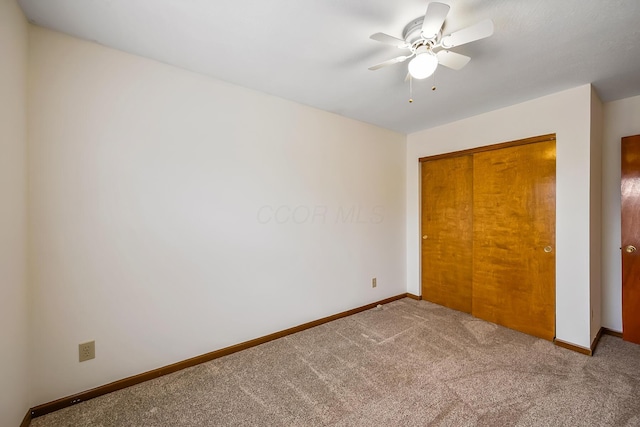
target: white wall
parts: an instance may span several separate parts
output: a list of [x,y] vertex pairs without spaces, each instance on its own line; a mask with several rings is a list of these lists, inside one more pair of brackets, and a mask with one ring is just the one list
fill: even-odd
[[[30,68],[30,105],[31,253],[33,264],[39,266],[33,275],[34,399],[38,404],[214,350],[406,292],[404,270],[405,136],[131,55],[34,27],[31,33]],[[97,359],[80,364],[77,360],[77,343],[96,339]],[[377,277],[377,289],[371,289],[371,278]]]
[[596,92],[592,87],[591,94],[591,112],[590,171],[590,199],[591,203],[590,214],[590,291],[591,318],[590,323],[590,337],[592,344],[601,327],[602,316],[602,243],[602,153],[604,117],[603,112],[603,105]]
[[586,85],[456,122],[408,135],[407,152],[407,277],[408,293],[420,294],[419,164],[417,160],[421,157],[525,138],[544,134],[557,133],[556,233],[556,337],[560,340],[584,347],[590,347],[590,185],[590,136],[591,86]]
[[620,184],[621,174],[620,166],[621,158],[620,146],[622,137],[640,134],[640,95],[604,104],[604,146],[602,156],[603,171],[602,192],[603,196],[602,217],[602,232],[603,236],[602,253],[603,264],[602,279],[603,292],[602,301],[602,326],[617,331],[622,332],[621,297],[621,254],[620,250],[621,240],[620,210],[621,202]]
[[26,84],[28,40],[28,24],[14,0],[0,0],[0,285],[0,426],[18,426],[30,407],[28,388],[28,337],[29,333],[26,246],[26,149],[27,145]]

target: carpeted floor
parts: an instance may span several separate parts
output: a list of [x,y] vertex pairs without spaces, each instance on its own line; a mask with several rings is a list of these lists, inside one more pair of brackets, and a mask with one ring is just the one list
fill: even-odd
[[427,302],[404,299],[256,347],[58,411],[33,420],[32,427],[55,426],[379,426],[635,426],[640,425],[640,347],[610,336],[603,336],[594,356],[590,357],[557,347],[552,344]]

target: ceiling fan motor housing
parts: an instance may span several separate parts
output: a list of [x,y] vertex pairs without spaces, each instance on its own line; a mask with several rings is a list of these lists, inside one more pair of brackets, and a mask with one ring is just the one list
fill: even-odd
[[424,38],[422,34],[422,27],[424,19],[424,16],[415,19],[405,26],[402,34],[403,38],[411,47],[412,52],[416,50],[419,47],[425,45],[429,45],[432,47],[438,43],[441,38],[442,34],[441,29],[435,36],[430,39]]

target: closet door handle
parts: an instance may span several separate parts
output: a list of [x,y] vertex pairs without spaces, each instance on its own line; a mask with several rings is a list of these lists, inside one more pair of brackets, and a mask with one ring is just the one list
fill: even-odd
[[636,247],[632,245],[629,245],[625,247],[625,251],[628,253],[632,253],[636,251],[637,249]]
[[545,253],[549,253],[552,252],[552,247],[550,246],[545,246],[547,247],[543,247],[545,248],[543,249]]

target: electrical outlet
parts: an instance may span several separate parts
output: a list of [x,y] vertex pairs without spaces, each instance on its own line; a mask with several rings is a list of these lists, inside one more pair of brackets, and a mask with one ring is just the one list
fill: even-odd
[[377,286],[377,278],[372,278],[372,288],[376,288]]
[[88,342],[79,344],[79,362],[90,360],[95,358],[95,341]]

